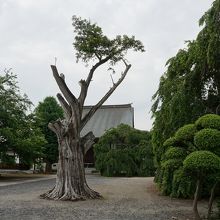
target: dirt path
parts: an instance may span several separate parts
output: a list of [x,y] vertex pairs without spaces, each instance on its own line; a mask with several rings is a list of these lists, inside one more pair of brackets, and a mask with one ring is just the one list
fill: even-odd
[[[67,202],[43,200],[39,198],[39,195],[52,187],[55,181],[56,180],[40,180],[36,182],[32,182],[4,187],[0,187],[0,219],[3,220],[50,220],[54,219],[61,220],[70,220],[74,219],[91,220],[91,219],[98,220],[162,220],[177,219],[181,220],[192,219],[191,205],[192,201],[190,200],[184,200],[172,199],[168,197],[160,196],[153,182],[153,178],[107,178],[96,175],[88,175],[87,178],[90,186],[102,194],[104,198],[100,200],[93,200],[74,202]],[[204,208],[204,203],[201,204]]]

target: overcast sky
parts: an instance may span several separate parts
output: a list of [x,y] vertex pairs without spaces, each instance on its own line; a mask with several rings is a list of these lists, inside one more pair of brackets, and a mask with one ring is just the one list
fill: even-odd
[[[47,96],[55,96],[59,90],[52,76],[50,64],[54,64],[55,57],[57,57],[57,66],[59,71],[64,73],[68,84],[72,90],[74,94],[78,94],[79,90],[78,82],[81,78],[85,78],[89,68],[80,63],[76,63],[75,54],[72,44],[74,36],[71,18],[75,15],[88,19],[102,27],[104,34],[110,37],[121,34],[134,35],[138,39],[142,41],[146,49],[146,53],[129,53],[127,57],[132,66],[126,78],[120,86],[105,104],[119,104],[132,103],[135,110],[135,127],[141,129],[150,130],[152,125],[150,110],[152,104],[151,97],[156,91],[158,87],[160,77],[165,71],[165,64],[168,59],[176,54],[179,49],[184,47],[185,40],[191,40],[195,38],[200,29],[198,25],[198,19],[202,16],[205,11],[209,9],[213,1],[207,0],[105,0],[0,0],[0,72],[2,73],[5,68],[12,68],[13,72],[17,74],[20,88],[29,98],[36,105]],[[107,67],[103,67],[97,73],[91,85],[87,99],[86,104],[93,105],[99,100],[104,92],[108,90],[111,85],[111,79],[108,72],[106,72]],[[115,80],[117,79],[117,74],[114,74]]]

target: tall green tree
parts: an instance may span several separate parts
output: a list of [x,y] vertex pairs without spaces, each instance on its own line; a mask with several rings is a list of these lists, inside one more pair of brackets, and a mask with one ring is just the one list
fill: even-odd
[[5,72],[0,75],[0,149],[2,162],[3,161],[7,162],[7,152],[10,150],[19,155],[20,162],[28,166],[30,166],[35,160],[37,158],[42,156],[42,146],[45,142],[44,136],[42,134],[36,126],[32,115],[27,113],[29,111],[32,104],[26,95],[21,95],[20,90],[17,84],[17,79],[16,75],[11,72],[11,70],[5,70]]
[[58,161],[58,144],[57,139],[55,133],[51,131],[48,127],[49,122],[54,121],[55,121],[60,118],[63,118],[63,110],[54,97],[47,97],[42,101],[44,102],[39,102],[39,103],[35,110],[35,114],[37,123],[39,127],[44,135],[47,142],[44,146],[44,152],[43,150],[44,156],[44,160],[46,163],[46,172],[51,172],[51,167],[52,163],[54,163]]
[[160,80],[159,88],[153,97],[153,102],[152,111],[154,120],[153,127],[153,142],[155,154],[155,161],[158,167],[160,167],[161,153],[163,142],[174,134],[177,129],[185,124],[193,123],[198,117],[207,113],[215,113],[219,114],[220,106],[220,59],[220,21],[219,17],[220,9],[220,0],[215,0],[212,6],[202,17],[199,22],[202,28],[195,41],[188,41],[186,48],[179,51],[176,56],[168,60],[167,65],[167,70]]
[[[135,51],[144,51],[144,48],[141,42],[135,39],[135,37],[121,36],[111,39],[104,35],[101,28],[95,24],[93,24],[89,21],[73,15],[73,25],[75,32],[75,39],[73,44],[76,51],[76,57],[78,62],[80,60],[87,64],[91,64],[92,60],[95,63],[89,71],[86,80],[82,79],[79,83],[81,88],[78,98],[73,94],[68,87],[65,81],[65,77],[63,74],[59,74],[56,66],[52,65],[53,75],[62,93],[57,95],[58,98],[65,113],[65,120],[58,120],[49,124],[50,129],[57,135],[59,146],[59,159],[56,184],[54,188],[41,196],[44,198],[62,200],[75,200],[91,198],[99,198],[100,194],[91,189],[86,182],[83,159],[86,152],[92,145],[95,138],[91,131],[83,137],[80,136],[80,132],[93,115],[110,96],[121,83],[123,81],[132,65],[126,63],[125,57],[128,50],[132,49]],[[120,77],[95,105],[91,109],[86,115],[82,117],[83,106],[88,93],[88,89],[95,73],[98,68],[104,64],[109,64],[111,69],[117,63],[124,63],[124,70],[121,74]]]

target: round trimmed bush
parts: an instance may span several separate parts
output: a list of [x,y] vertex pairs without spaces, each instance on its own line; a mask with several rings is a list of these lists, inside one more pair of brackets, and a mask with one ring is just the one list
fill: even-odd
[[162,167],[166,169],[170,169],[174,170],[178,168],[182,165],[182,160],[178,159],[171,159],[167,160],[163,162],[162,163]]
[[208,173],[219,172],[220,168],[220,158],[215,154],[209,151],[195,151],[188,155],[184,161],[183,160],[183,164],[184,170],[190,171],[194,173],[199,173],[205,175]]
[[177,147],[170,147],[165,153],[165,158],[168,159],[178,159],[185,158],[186,156],[186,152],[183,148]]
[[193,124],[188,124],[184,126],[180,128],[179,128],[175,134],[175,138],[178,140],[182,141],[187,140],[185,141],[189,140],[187,141],[193,140],[194,134],[195,134],[197,130],[195,125]]
[[163,147],[168,148],[166,147],[175,146],[177,143],[177,141],[175,137],[171,137],[169,138],[163,143]]
[[196,126],[199,130],[205,128],[209,128],[216,129],[220,130],[220,116],[215,114],[207,114],[203,116],[198,119],[195,123]]
[[208,150],[216,153],[219,154],[220,150],[220,131],[216,130],[217,129],[213,129],[207,128],[209,129],[203,129],[196,133],[194,138],[194,142],[198,149],[203,150]]

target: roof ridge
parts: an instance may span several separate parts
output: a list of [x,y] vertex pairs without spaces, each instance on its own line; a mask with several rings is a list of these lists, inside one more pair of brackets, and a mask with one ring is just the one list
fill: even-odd
[[[132,107],[132,103],[128,103],[130,104],[126,104],[112,105],[103,105],[98,109],[112,108],[129,108],[127,107],[131,108]],[[93,105],[87,105],[82,107],[85,109],[88,109],[93,107]]]

